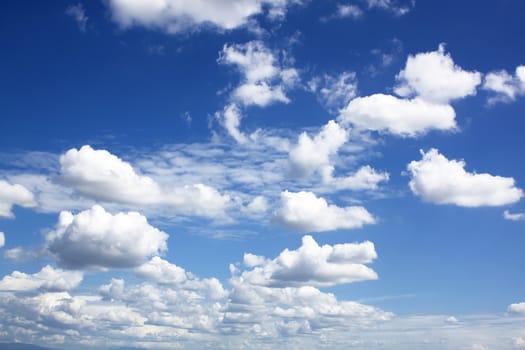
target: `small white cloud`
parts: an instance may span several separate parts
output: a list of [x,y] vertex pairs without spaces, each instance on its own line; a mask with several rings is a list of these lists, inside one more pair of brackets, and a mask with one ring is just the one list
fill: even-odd
[[269,206],[268,203],[267,199],[263,196],[257,196],[247,205],[246,209],[248,212],[257,213],[265,212],[267,211]]
[[343,208],[330,204],[322,197],[316,197],[314,193],[304,191],[296,193],[285,191],[281,193],[281,208],[274,214],[277,221],[295,231],[300,232],[319,232],[336,230],[341,229],[352,229],[359,228],[366,224],[375,224],[375,219],[364,207],[358,206],[352,206]]
[[31,275],[21,272],[15,271],[9,275],[4,276],[0,282],[0,291],[8,291],[25,292],[38,290],[57,291],[68,291],[77,287],[83,281],[83,273],[76,271],[65,271],[60,269],[56,269],[48,265],[47,265],[38,272]]
[[258,83],[245,83],[236,88],[233,94],[233,99],[238,102],[246,106],[257,105],[255,106],[265,107],[277,102],[286,103],[290,102],[289,98],[285,94],[282,86],[270,86],[265,82]]
[[331,158],[335,156],[340,147],[348,140],[348,133],[337,123],[331,120],[324,126],[319,133],[312,138],[305,132],[300,135],[297,145],[293,147],[289,153],[289,165],[293,176],[300,177],[307,177],[317,172],[324,178],[330,177],[333,170]]
[[363,12],[361,8],[359,6],[355,5],[339,4],[337,10],[336,16],[340,18],[351,18],[355,19],[359,18],[363,16]]
[[427,201],[437,204],[453,204],[466,207],[499,206],[513,203],[519,201],[523,196],[523,191],[515,186],[514,178],[495,176],[485,173],[472,173],[465,170],[466,163],[462,160],[449,160],[436,149],[432,149],[427,152],[421,151],[422,160],[409,162],[407,168],[411,175],[410,186],[412,192]]
[[505,210],[503,214],[504,219],[514,221],[518,221],[525,220],[525,213],[511,213],[507,210]]
[[250,268],[263,265],[266,261],[266,259],[264,256],[260,256],[249,253],[245,253],[243,258],[243,262],[245,266]]
[[76,22],[80,31],[85,32],[86,30],[88,18],[86,15],[85,10],[82,4],[78,3],[79,4],[69,6],[66,10],[65,14],[73,18]]
[[416,96],[426,101],[441,104],[446,104],[453,100],[468,97],[476,94],[476,88],[481,82],[481,74],[475,71],[469,72],[456,65],[449,54],[445,52],[444,46],[442,43],[436,51],[421,53],[408,57],[405,68],[396,77],[400,84],[394,90],[399,96],[408,97]]
[[5,245],[5,236],[3,232],[0,232],[0,248],[3,248]]
[[[385,10],[392,12],[395,16],[401,16],[406,14],[411,11],[415,4],[415,0],[406,1],[388,0],[366,0],[369,8],[377,8]],[[404,5],[399,5],[400,2],[404,3]]]
[[515,303],[508,306],[507,311],[511,313],[520,314],[524,314],[525,316],[525,302],[520,302],[522,303]]
[[459,324],[459,320],[455,317],[454,316],[450,316],[445,319],[445,322],[449,324]]
[[354,173],[346,177],[338,178],[333,178],[329,183],[339,190],[352,190],[356,191],[361,190],[377,190],[379,183],[388,181],[390,177],[387,172],[379,172],[374,169],[371,166],[367,165],[361,167]]
[[351,125],[364,130],[383,131],[405,137],[414,137],[422,135],[433,129],[440,130],[452,130],[456,129],[455,112],[452,106],[432,103],[418,98],[410,99],[401,99],[394,96],[382,94],[376,94],[369,96],[356,98],[351,101],[346,108],[342,109],[337,120],[344,125]]
[[33,195],[28,189],[23,186],[19,184],[11,184],[5,181],[0,180],[0,217],[13,218],[15,217],[12,211],[13,204],[27,208],[35,207],[36,203]]
[[504,70],[488,73],[485,77],[483,85],[483,89],[493,93],[493,96],[489,97],[488,102],[491,105],[499,102],[508,103],[515,101],[518,96],[525,95],[525,66],[521,65],[516,68],[514,77]]
[[136,212],[120,213],[113,215],[107,212],[98,204],[89,209],[75,215],[67,211],[61,212],[55,229],[46,234],[46,247],[57,259],[63,265],[72,268],[118,268],[135,267],[145,262],[148,257],[166,251],[168,235],[149,224],[145,217]]
[[234,104],[230,104],[226,106],[222,112],[216,112],[215,116],[223,126],[232,138],[233,137],[238,143],[242,144],[247,143],[248,139],[244,133],[239,130],[240,125],[242,116],[238,107]]
[[377,279],[377,274],[371,269],[364,265],[371,262],[377,258],[373,243],[367,241],[362,243],[353,243],[319,246],[311,236],[303,236],[302,245],[296,250],[283,250],[276,259],[268,260],[261,257],[254,257],[245,255],[245,265],[255,269],[242,272],[241,277],[249,283],[256,285],[275,287],[330,286],[360,281]]
[[162,284],[175,284],[183,282],[187,280],[186,271],[182,268],[171,263],[155,255],[151,260],[140,266],[135,269],[134,271],[137,276],[147,279],[155,281]]

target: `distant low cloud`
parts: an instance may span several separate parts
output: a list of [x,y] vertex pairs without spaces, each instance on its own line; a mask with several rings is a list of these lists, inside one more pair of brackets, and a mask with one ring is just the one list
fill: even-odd
[[[319,246],[311,236],[303,236],[302,245],[296,250],[285,250],[276,258],[272,260],[261,260],[256,263],[247,264],[252,266],[257,265],[251,270],[243,272],[242,278],[251,284],[275,287],[324,286],[329,286],[360,281],[377,279],[377,274],[371,269],[364,265],[371,262],[377,258],[373,243],[369,242],[341,244],[332,246],[328,245]],[[248,262],[255,260],[251,258]]]
[[507,311],[511,313],[522,314],[524,314],[525,316],[525,302],[520,302],[522,303],[515,303],[508,306]]
[[168,234],[150,225],[145,217],[136,212],[118,213],[114,215],[108,212],[101,206],[96,205],[89,209],[76,214],[66,211],[61,212],[55,229],[46,234],[46,248],[55,256],[59,263],[69,268],[84,269],[103,269],[136,267],[145,262],[148,257],[159,254],[167,250],[167,244]]
[[60,269],[56,269],[48,265],[47,265],[38,272],[30,275],[16,270],[9,275],[3,277],[0,281],[0,291],[25,292],[40,290],[45,291],[68,291],[74,289],[82,282],[83,278],[82,272],[74,271],[65,271]]
[[504,70],[488,73],[485,77],[483,85],[483,89],[489,91],[491,95],[488,100],[489,106],[498,103],[509,103],[515,101],[517,97],[525,95],[525,66],[521,65],[516,68],[514,75],[509,74],[508,72]]
[[486,173],[473,173],[465,170],[466,163],[462,160],[449,160],[436,149],[432,149],[427,152],[421,151],[422,157],[421,161],[413,161],[408,164],[407,168],[411,176],[410,185],[411,191],[426,201],[437,204],[453,204],[465,207],[498,206],[506,205],[519,201],[523,196],[523,191],[515,186],[514,178],[496,176]]
[[275,218],[278,222],[291,229],[298,232],[319,232],[336,230],[341,229],[352,229],[359,228],[367,224],[374,224],[376,220],[364,207],[358,206],[340,207],[328,203],[324,198],[315,196],[313,192],[291,192],[285,191],[281,193],[281,207],[276,211]]
[[5,234],[2,232],[0,232],[0,248],[3,248],[5,245]]
[[0,217],[10,218],[14,218],[14,215],[12,211],[12,206],[16,205],[27,208],[35,207],[37,203],[35,201],[33,194],[25,187],[19,184],[12,184],[4,180],[0,180]]
[[525,220],[525,213],[511,213],[507,210],[505,210],[503,214],[504,219],[512,221],[518,221]]

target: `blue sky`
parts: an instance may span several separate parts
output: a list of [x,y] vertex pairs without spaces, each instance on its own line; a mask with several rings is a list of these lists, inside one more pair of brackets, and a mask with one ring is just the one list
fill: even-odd
[[522,43],[524,3],[519,1],[273,0],[181,1],[109,0],[8,3],[0,15],[0,295],[0,341],[35,343],[65,349],[78,346],[93,349],[135,345],[145,349],[202,348],[457,349],[525,349],[524,204],[525,169],[522,162],[525,92],[525,47]]

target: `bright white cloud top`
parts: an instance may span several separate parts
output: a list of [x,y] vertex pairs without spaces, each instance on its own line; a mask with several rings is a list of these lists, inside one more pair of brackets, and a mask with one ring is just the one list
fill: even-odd
[[46,234],[46,247],[57,259],[63,265],[70,268],[100,268],[104,269],[134,267],[143,263],[148,257],[166,251],[168,234],[150,225],[145,217],[136,212],[118,213],[114,215],[105,211],[101,206],[96,205],[89,209],[76,214],[65,211],[61,212],[55,229]]
[[83,281],[83,273],[78,271],[65,271],[61,269],[56,269],[48,265],[38,272],[30,275],[22,272],[15,271],[9,275],[3,277],[0,281],[0,291],[11,291],[26,292],[39,290],[48,291],[67,291],[75,289]]
[[277,221],[294,231],[301,232],[319,232],[336,230],[341,229],[352,229],[359,228],[367,224],[373,224],[377,221],[364,207],[360,206],[339,207],[328,203],[323,197],[317,197],[314,193],[302,191],[296,193],[285,191],[281,193],[281,208],[276,212],[275,217]]
[[0,180],[0,217],[11,218],[15,218],[12,209],[13,205],[16,205],[24,207],[29,208],[36,206],[36,203],[33,195],[28,189],[23,186],[19,184],[11,184],[3,180]]
[[411,175],[410,186],[412,192],[427,201],[437,204],[453,204],[466,207],[499,206],[515,203],[523,197],[523,191],[515,186],[515,179],[506,177],[496,176],[486,173],[472,173],[465,170],[466,163],[462,160],[449,160],[436,149],[432,149],[427,152],[421,151],[422,160],[410,162],[407,168]]
[[241,276],[245,280],[251,284],[274,287],[325,286],[330,286],[367,280],[373,280],[379,278],[375,272],[364,264],[370,263],[377,258],[374,244],[368,241],[362,243],[342,244],[331,246],[327,245],[319,246],[312,236],[303,236],[302,245],[296,250],[285,250],[276,258],[272,260],[261,259],[255,263],[252,255],[248,257],[248,267],[256,266],[252,270],[244,271]]
[[521,65],[516,68],[514,76],[504,70],[492,72],[486,75],[483,84],[483,89],[493,93],[493,96],[489,97],[488,104],[494,104],[500,102],[509,103],[515,101],[518,96],[525,95],[525,66]]

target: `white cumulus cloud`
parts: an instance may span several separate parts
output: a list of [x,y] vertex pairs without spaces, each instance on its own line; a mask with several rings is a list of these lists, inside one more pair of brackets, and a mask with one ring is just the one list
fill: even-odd
[[16,205],[24,207],[29,208],[36,206],[36,203],[33,194],[25,187],[19,184],[11,184],[3,180],[0,180],[0,217],[15,218],[12,209],[13,205]]
[[314,193],[302,191],[296,193],[285,191],[281,193],[281,207],[275,212],[275,217],[278,222],[297,232],[319,232],[336,230],[341,229],[352,229],[359,228],[366,224],[374,224],[376,220],[363,206],[351,206],[342,208],[332,204],[328,204],[326,200],[321,197],[317,197]]
[[466,207],[499,206],[516,202],[522,198],[524,192],[515,186],[514,178],[496,176],[486,173],[473,173],[465,170],[466,163],[462,160],[449,160],[436,149],[432,149],[427,152],[421,151],[422,157],[421,161],[413,161],[409,163],[407,168],[411,175],[410,186],[412,192],[427,201],[438,204],[453,204]]
[[295,0],[194,0],[190,1],[182,0],[109,0],[108,4],[114,21],[124,28],[135,26],[141,26],[158,29],[171,33],[176,33],[190,29],[208,26],[224,30],[231,30],[247,24],[252,16],[263,13],[264,8],[269,8],[268,14],[272,18],[283,16],[291,3],[299,3]]
[[61,181],[79,193],[93,199],[132,205],[166,205],[178,212],[183,214],[213,217],[223,215],[225,209],[228,204],[229,196],[221,195],[215,188],[202,184],[196,184],[167,188],[163,187],[150,177],[138,174],[130,164],[105,150],[94,150],[88,144],[79,149],[71,149],[60,157],[61,172],[60,177]]
[[509,305],[507,309],[509,313],[524,314],[525,316],[525,302],[520,302],[522,303],[516,303]]
[[333,169],[331,158],[336,155],[341,146],[348,140],[348,133],[337,123],[331,120],[321,129],[319,133],[312,138],[304,131],[299,137],[297,145],[294,146],[289,153],[289,163],[292,175],[299,177],[306,177],[318,172],[323,178],[327,178],[331,176]]
[[352,100],[345,108],[341,110],[338,119],[343,125],[352,125],[360,129],[387,132],[397,135],[407,137],[415,137],[424,134],[433,129],[442,130],[452,130],[456,128],[455,116],[456,116],[454,109],[449,105],[429,102],[419,98],[409,99],[403,99],[391,95],[381,94],[375,94],[370,96],[358,97]]
[[518,221],[525,220],[525,213],[511,213],[507,210],[505,210],[503,214],[504,219],[514,221]]
[[407,60],[405,68],[396,77],[399,83],[395,90],[398,95],[406,97],[417,96],[427,101],[437,103],[448,103],[453,100],[475,95],[477,86],[481,83],[481,73],[473,71],[466,71],[454,63],[451,55],[445,52],[444,44],[441,44],[437,51],[419,53],[414,56],[410,55]]
[[337,178],[333,178],[329,183],[333,185],[335,189],[344,190],[376,190],[380,182],[387,182],[391,176],[386,172],[379,172],[370,166],[366,165],[361,167],[354,173],[345,177]]
[[483,89],[488,91],[493,94],[488,100],[489,105],[501,102],[507,103],[515,101],[518,96],[525,95],[525,66],[521,65],[516,68],[514,76],[504,70],[488,73],[485,77],[483,85]]
[[82,272],[76,271],[65,271],[60,269],[56,269],[48,265],[47,265],[38,272],[30,275],[16,270],[9,275],[4,276],[0,281],[0,291],[8,291],[25,292],[38,290],[57,291],[68,291],[74,289],[82,282],[83,278]]
[[135,267],[145,262],[148,257],[163,252],[167,249],[168,234],[150,225],[145,217],[136,212],[118,213],[114,215],[105,211],[103,207],[96,205],[75,215],[67,211],[61,212],[56,227],[46,235],[46,247],[57,259],[62,265],[72,268],[118,268]]
[[371,262],[377,258],[374,244],[368,241],[361,243],[352,243],[320,246],[311,236],[303,236],[302,245],[296,250],[283,250],[276,259],[268,260],[257,259],[245,255],[245,265],[254,267],[253,269],[244,271],[241,276],[246,282],[257,285],[276,287],[326,286],[377,279],[377,274],[370,268],[364,265]]

